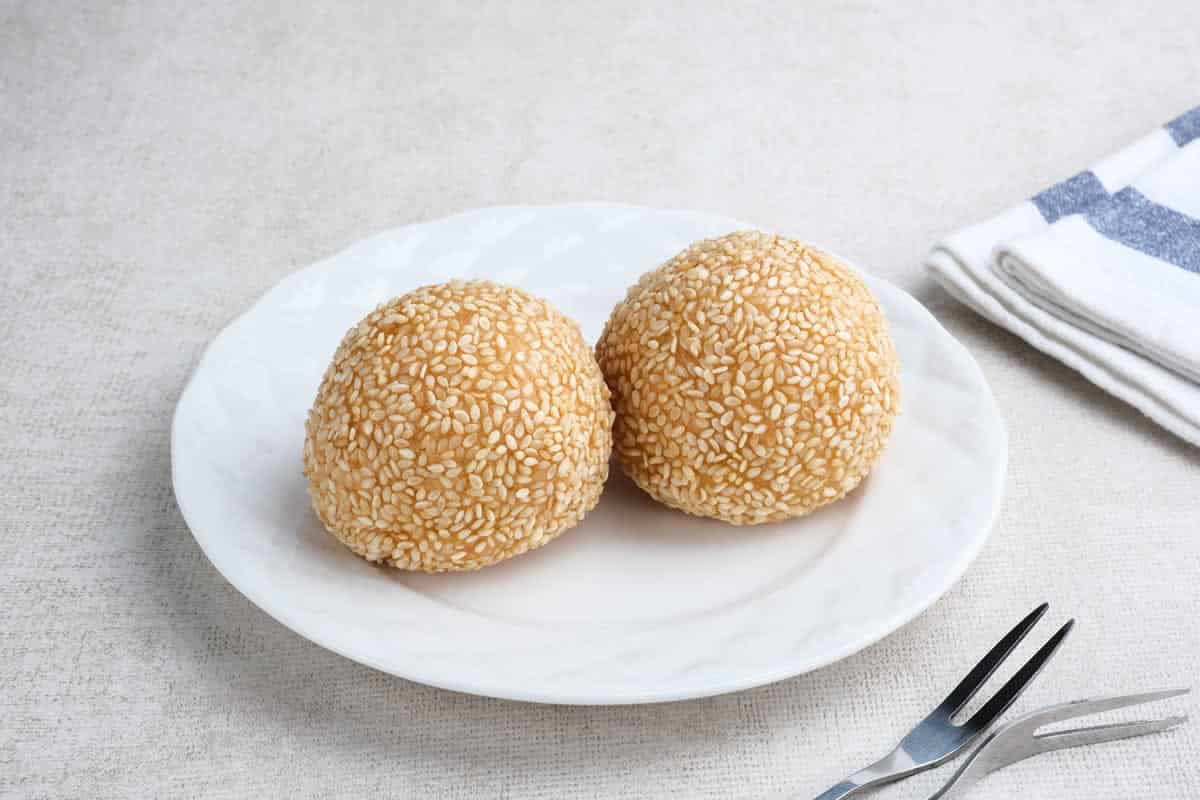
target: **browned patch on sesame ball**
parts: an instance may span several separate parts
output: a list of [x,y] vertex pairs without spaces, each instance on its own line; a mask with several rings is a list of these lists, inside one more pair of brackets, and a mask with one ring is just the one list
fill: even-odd
[[880,458],[899,406],[898,364],[885,319],[869,289],[852,270],[826,254],[797,241],[758,232],[741,232],[697,243],[639,280],[614,310],[595,351],[612,393],[617,414],[613,442],[624,471],[645,491],[668,506],[741,525],[768,522],[801,515],[840,498],[859,484]]
[[612,409],[602,375],[576,324],[543,300],[487,282],[455,282],[418,289],[379,307],[346,334],[324,377],[307,421],[303,463],[313,507],[327,529],[353,551],[373,562],[428,572],[477,569],[542,545],[578,523],[597,502],[607,475],[611,444]]

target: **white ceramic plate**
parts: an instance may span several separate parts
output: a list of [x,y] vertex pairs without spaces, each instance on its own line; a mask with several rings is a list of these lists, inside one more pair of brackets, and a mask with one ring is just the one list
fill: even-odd
[[883,638],[928,607],[957,580],[984,543],[998,508],[1006,459],[1006,439],[993,398],[974,360],[913,298],[879,279],[868,278],[889,319],[902,363],[902,413],[880,467],[847,499],[800,520],[753,528],[736,528],[662,508],[632,486],[616,469],[598,507],[576,528],[544,548],[479,572],[431,576],[372,567],[327,535],[311,511],[300,466],[304,418],[328,361],[345,331],[378,303],[418,286],[457,277],[486,277],[537,293],[577,320],[593,342],[614,304],[634,280],[694,240],[752,226],[708,215],[607,205],[486,208],[377,235],[285,279],[212,341],[179,401],[172,430],[173,479],[178,503],[195,537],[216,568],[253,602],[297,633],[361,663],[423,683],[484,695],[555,703],[635,703],[706,696],[768,683],[831,663]]

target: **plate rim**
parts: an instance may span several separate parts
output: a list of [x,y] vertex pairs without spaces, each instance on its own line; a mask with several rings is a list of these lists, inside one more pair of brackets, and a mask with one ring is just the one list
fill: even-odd
[[989,539],[1002,508],[1009,456],[1009,434],[992,389],[974,356],[924,305],[906,291],[818,243],[808,243],[847,264],[866,279],[886,286],[901,302],[909,305],[966,357],[966,362],[985,393],[996,428],[999,453],[990,493],[994,498],[985,523],[961,550],[952,565],[926,596],[889,616],[881,616],[871,629],[839,648],[823,651],[821,658],[792,660],[770,669],[749,670],[738,678],[690,684],[683,689],[642,692],[545,692],[532,688],[515,688],[510,684],[448,680],[435,673],[414,669],[401,672],[375,658],[340,647],[291,616],[285,607],[270,600],[268,592],[238,584],[222,566],[206,537],[195,530],[188,504],[179,491],[178,438],[180,434],[180,410],[217,345],[275,294],[303,276],[321,270],[329,260],[373,240],[413,229],[485,212],[497,213],[530,212],[567,208],[596,208],[694,215],[726,220],[742,229],[772,230],[712,212],[690,209],[662,208],[621,203],[583,201],[551,204],[503,204],[476,207],[435,218],[379,230],[287,274],[266,289],[248,307],[228,321],[206,345],[179,394],[172,416],[170,438],[172,492],[188,530],[213,568],[254,606],[295,634],[330,652],[384,673],[440,689],[506,700],[558,705],[630,705],[698,699],[747,690],[819,670],[850,657],[902,629],[934,605],[960,581]]

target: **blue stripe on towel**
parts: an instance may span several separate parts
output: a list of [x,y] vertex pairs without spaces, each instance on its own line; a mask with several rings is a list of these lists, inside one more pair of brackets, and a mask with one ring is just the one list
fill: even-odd
[[1047,223],[1053,223],[1061,217],[1080,212],[1090,205],[1109,196],[1097,177],[1089,171],[1085,171],[1052,186],[1034,196],[1032,200]]
[[1200,106],[1183,114],[1166,124],[1166,128],[1177,145],[1181,147],[1196,139],[1200,138]]
[[1084,218],[1094,229],[1107,238],[1194,273],[1200,273],[1200,220],[1153,202],[1131,186],[1120,191],[1107,200],[1088,209]]

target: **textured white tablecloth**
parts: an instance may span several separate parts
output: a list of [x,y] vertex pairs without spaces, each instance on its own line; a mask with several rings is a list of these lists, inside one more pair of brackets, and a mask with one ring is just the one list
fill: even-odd
[[[1021,708],[1098,693],[1200,683],[1200,455],[1071,372],[958,307],[923,277],[918,263],[934,238],[1032,194],[1197,102],[1200,83],[1200,4],[1060,2],[1028,14],[1003,1],[945,11],[943,2],[759,5],[712,2],[649,10],[636,3],[429,7],[391,3],[33,2],[0,5],[0,455],[6,479],[0,504],[0,795],[7,797],[261,796],[455,798],[750,798],[811,795],[888,747],[1011,622],[1044,598],[1081,625]],[[485,204],[596,199],[716,211],[821,241],[917,294],[977,356],[997,395],[1012,436],[1006,505],[990,543],[959,585],[919,620],[863,653],[816,673],[728,697],[641,708],[562,708],[495,701],[426,688],[355,665],[292,634],[242,598],[206,562],[179,516],[169,480],[168,423],[178,395],[202,348],[222,326],[286,273],[381,229]],[[971,797],[1200,798],[1200,719],[1173,734],[1044,757],[992,776]],[[922,798],[946,770],[883,791],[877,797]]]

